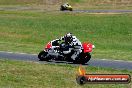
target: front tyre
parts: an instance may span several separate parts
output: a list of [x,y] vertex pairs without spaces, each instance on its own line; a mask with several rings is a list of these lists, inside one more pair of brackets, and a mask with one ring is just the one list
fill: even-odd
[[83,57],[82,59],[81,57],[81,63],[84,64],[88,62],[91,58],[91,57],[90,53],[85,53]]
[[81,55],[74,61],[73,62],[73,63],[78,64],[84,64],[88,62],[91,58],[91,57],[90,53],[82,53],[82,55]]
[[72,7],[71,9],[70,7],[69,11],[73,11]]
[[39,60],[42,61],[48,61],[49,59],[48,60],[47,55],[48,53],[44,51],[41,51],[38,55]]

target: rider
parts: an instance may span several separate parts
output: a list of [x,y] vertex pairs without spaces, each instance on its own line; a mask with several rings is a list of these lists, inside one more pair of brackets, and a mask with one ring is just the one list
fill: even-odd
[[[79,42],[79,38],[78,40],[75,35],[74,37],[72,33],[68,33],[62,37],[61,38],[60,40],[64,40],[65,44],[69,46],[70,47],[72,46],[74,51],[73,55],[71,57],[72,60],[76,60],[76,59],[78,56],[82,51],[82,45],[80,41]],[[68,49],[67,52],[71,52],[70,48],[69,47],[69,51]]]
[[67,3],[63,4],[62,6],[66,8],[67,7],[70,5]]

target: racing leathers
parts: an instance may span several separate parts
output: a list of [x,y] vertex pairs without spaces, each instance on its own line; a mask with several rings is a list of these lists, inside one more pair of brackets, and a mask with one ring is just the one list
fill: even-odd
[[67,8],[69,5],[70,4],[66,3],[62,5],[63,7]]
[[[62,38],[60,39],[65,41],[65,45],[66,43],[69,47],[69,48],[68,50],[63,53],[70,53],[72,49],[74,51],[73,55],[71,57],[72,60],[76,60],[76,59],[82,51],[82,45],[80,41],[78,41],[80,40],[75,37],[77,36],[72,36],[70,40],[68,41],[66,38],[65,40],[65,36],[61,37]],[[72,48],[70,48],[71,47],[72,45]]]

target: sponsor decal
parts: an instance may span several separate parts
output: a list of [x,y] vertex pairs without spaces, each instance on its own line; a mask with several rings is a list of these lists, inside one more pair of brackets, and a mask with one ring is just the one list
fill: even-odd
[[84,84],[89,83],[87,84],[94,83],[98,83],[96,84],[102,83],[100,84],[104,83],[106,84],[109,83],[113,84],[118,83],[122,83],[120,84],[124,83],[122,84],[126,83],[130,83],[131,79],[131,76],[128,74],[86,74],[86,72],[84,68],[80,65],[79,68],[79,73],[76,78],[77,83],[81,85]]

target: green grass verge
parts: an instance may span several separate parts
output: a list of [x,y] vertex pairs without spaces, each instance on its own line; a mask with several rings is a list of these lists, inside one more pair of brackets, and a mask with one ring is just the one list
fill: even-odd
[[56,12],[46,13],[37,12],[39,13],[32,12],[6,11],[0,11],[0,50],[5,51],[15,51],[19,52],[36,53],[43,49],[43,45],[52,40],[58,38],[62,36],[67,32],[71,32],[77,36],[82,42],[92,42],[96,47],[92,55],[95,58],[100,58],[117,59],[128,60],[132,60],[132,47],[132,31],[131,26],[132,28],[132,23],[131,18],[132,20],[132,14],[97,14],[77,13],[61,13]]
[[[41,9],[42,8],[44,8],[52,10],[58,9],[61,4],[64,3],[68,2],[72,5],[74,9],[130,9],[131,11],[132,7],[132,1],[130,0],[10,0],[12,1],[8,0],[0,0],[0,5],[7,5],[5,6],[12,5],[23,5],[21,6],[25,5],[32,6],[36,8],[38,8],[39,5],[41,5],[43,6],[39,8]],[[57,6],[55,9],[56,4]],[[45,7],[49,6],[48,7],[48,8]]]
[[[81,86],[77,84],[75,78],[76,80],[76,75],[78,72],[78,68],[79,66],[66,65],[62,64],[42,64],[35,62],[14,61],[8,60],[2,60],[1,58],[0,63],[0,88],[107,88],[131,88],[132,86],[132,82],[128,84],[89,84],[82,86]],[[101,73],[108,74],[128,74],[132,75],[132,71],[123,70],[105,69],[106,68],[93,67],[87,66],[89,67],[85,67],[87,73],[92,74],[103,74]]]

